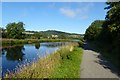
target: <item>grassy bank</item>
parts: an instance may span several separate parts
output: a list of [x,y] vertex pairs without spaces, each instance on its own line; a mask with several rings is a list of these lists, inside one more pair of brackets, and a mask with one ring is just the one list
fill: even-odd
[[1,40],[2,42],[2,46],[11,46],[21,44],[28,44],[32,43],[45,42],[60,42],[71,41],[68,39],[3,39]]
[[35,63],[34,63],[30,66],[26,66],[21,68],[20,70],[15,72],[15,73],[6,74],[6,78],[79,78],[80,76],[80,66],[82,54],[82,49],[78,47],[78,44],[76,43],[70,43],[72,44],[68,44],[60,48],[61,49],[56,52],[50,55],[49,56],[39,60]]
[[73,50],[74,51],[70,53],[68,57],[64,58],[60,64],[55,70],[52,76],[54,78],[80,78],[80,68],[82,53],[82,49],[80,48],[76,48]]

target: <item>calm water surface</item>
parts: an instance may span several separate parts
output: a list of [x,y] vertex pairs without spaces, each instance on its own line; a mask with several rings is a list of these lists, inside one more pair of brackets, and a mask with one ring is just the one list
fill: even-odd
[[14,72],[16,68],[18,69],[17,67],[20,65],[28,64],[28,63],[30,64],[36,61],[40,58],[42,58],[54,52],[59,49],[59,47],[63,45],[69,43],[67,42],[47,42],[49,43],[45,43],[29,44],[25,44],[21,46],[16,46],[5,48],[4,47],[0,53],[0,59],[2,59],[2,72],[3,76],[7,71],[12,71]]

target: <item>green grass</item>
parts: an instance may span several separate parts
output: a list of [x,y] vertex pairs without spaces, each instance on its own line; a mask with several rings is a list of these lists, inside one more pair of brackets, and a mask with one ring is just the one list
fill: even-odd
[[60,50],[59,50],[56,52],[44,58],[39,60],[35,63],[34,63],[30,66],[26,66],[20,69],[21,70],[14,73],[10,72],[11,73],[6,74],[5,78],[79,78],[80,76],[80,68],[82,53],[82,48],[76,47],[79,45],[76,43],[70,43],[72,44],[68,44],[61,47]]
[[2,40],[2,46],[13,46],[21,44],[28,44],[33,43],[46,42],[62,42],[71,41],[68,39],[13,39],[11,40],[7,39],[5,40],[6,39]]
[[57,65],[57,67],[53,73],[52,77],[55,78],[80,78],[80,68],[82,53],[82,48],[76,48],[71,52],[69,53],[68,58],[64,58],[59,65],[58,67]]

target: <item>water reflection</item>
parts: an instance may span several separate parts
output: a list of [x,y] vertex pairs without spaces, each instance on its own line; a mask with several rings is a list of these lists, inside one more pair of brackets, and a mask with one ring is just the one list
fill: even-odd
[[42,46],[51,47],[59,47],[68,43],[69,42],[52,42],[48,43],[47,44],[45,43],[41,43]]
[[39,49],[40,47],[40,43],[36,43],[35,46],[36,49]]
[[22,52],[25,50],[24,46],[14,46],[16,47],[9,48],[5,48],[2,50],[2,54],[5,54],[6,51],[6,59],[9,60],[16,61],[14,60],[21,61],[23,60],[24,53]]
[[67,42],[51,42],[47,43],[43,43],[29,44],[25,44],[21,46],[12,46],[7,48],[3,48],[1,52],[0,50],[0,58],[2,58],[2,75],[4,75],[7,71],[7,70],[11,71],[15,71],[13,70],[19,65],[30,63],[31,63],[38,60],[40,58],[42,58],[54,52],[59,49],[60,46],[67,44]]

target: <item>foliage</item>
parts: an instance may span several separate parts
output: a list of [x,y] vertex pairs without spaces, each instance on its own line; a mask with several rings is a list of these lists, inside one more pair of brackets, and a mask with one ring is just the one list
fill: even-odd
[[67,42],[71,40],[67,39],[23,39],[25,40],[21,39],[10,39],[12,40],[6,39],[8,40],[4,39],[6,40],[2,40],[2,44],[3,48],[5,46],[11,46],[25,44],[26,44],[30,43],[28,44],[33,43],[48,42]]
[[109,50],[113,49],[112,53],[116,54],[115,53],[117,54],[118,53],[120,52],[120,46],[119,48],[120,42],[120,2],[107,2],[108,7],[104,8],[107,9],[108,9],[108,11],[106,17],[106,21],[104,22],[102,28],[103,26],[103,29],[101,33],[101,36],[100,36],[103,42],[109,44],[111,44],[111,47],[110,45]]
[[[100,26],[102,25],[102,28],[100,32],[98,30],[100,29],[97,29],[92,26],[92,27],[90,26],[86,31],[85,35],[85,39],[88,40],[94,41],[100,45],[96,45],[99,46],[102,50],[103,48],[102,52],[103,50],[104,55],[108,57],[111,61],[112,62],[119,67],[120,67],[120,2],[108,2],[105,4],[109,5],[104,9],[107,9],[108,11],[104,22],[102,22]],[[98,27],[99,27],[99,25],[95,25]],[[99,36],[96,36],[97,35]],[[95,39],[96,38],[98,39]]]
[[80,40],[78,43],[79,45],[79,47],[83,47],[84,42]]
[[41,35],[42,36],[39,32],[35,32],[37,33],[34,33],[34,35],[36,39],[40,39]]
[[1,27],[0,28],[0,37],[5,38],[7,36],[5,32],[5,29]]
[[104,21],[105,20],[97,20],[93,22],[87,29],[85,33],[84,39],[92,41],[90,40],[96,40],[98,37],[102,29],[102,25]]
[[[100,38],[105,38],[106,36],[106,41],[105,39],[104,43],[107,43],[108,47],[109,45],[108,50],[111,54],[110,55],[115,58],[117,59],[114,61],[118,63],[116,64],[120,64],[120,1],[118,2],[107,2],[108,7],[104,8],[107,9],[108,9],[107,15],[106,16],[106,20],[103,26],[103,30],[101,34],[102,37]],[[120,65],[119,66],[120,68]]]
[[16,22],[7,24],[6,28],[7,36],[8,38],[12,38],[17,39],[24,38],[24,35],[21,33],[25,31],[24,27],[24,23],[22,22],[14,23]]
[[6,38],[19,39],[24,39],[22,38],[29,39],[80,39],[81,38],[81,34],[70,33],[59,31],[54,30],[40,31],[25,31],[24,26],[25,24],[22,22],[20,22],[16,23],[15,22],[7,24],[6,29],[0,28],[0,32],[2,32],[2,38]]
[[106,43],[108,41],[111,43],[115,41],[119,41],[120,43],[119,39],[120,41],[120,2],[107,2],[108,7],[104,8],[107,9],[108,9],[107,15],[106,16],[106,20],[103,25],[103,29],[102,34],[103,37],[106,37],[107,41],[106,39]]
[[66,34],[60,34],[59,37],[61,39],[67,39],[68,38]]

